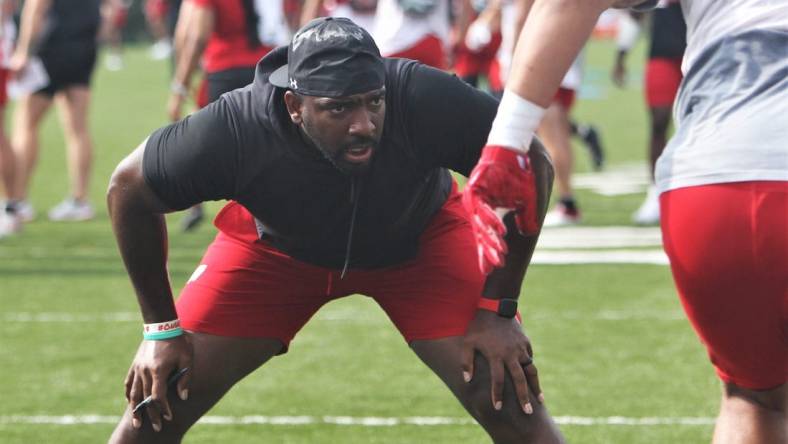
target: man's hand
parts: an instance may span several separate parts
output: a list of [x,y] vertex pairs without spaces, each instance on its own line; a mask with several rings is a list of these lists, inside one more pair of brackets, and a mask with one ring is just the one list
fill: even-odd
[[533,363],[530,340],[525,336],[517,320],[500,317],[495,313],[485,310],[477,310],[476,314],[469,326],[463,341],[462,366],[464,380],[469,383],[473,377],[474,354],[477,350],[487,361],[490,369],[491,381],[491,400],[495,410],[500,410],[502,406],[505,372],[508,371],[514,383],[517,396],[521,407],[526,414],[533,413],[528,390],[532,389],[540,402],[544,401],[538,378],[537,370]]
[[528,236],[538,233],[539,225],[537,210],[537,194],[535,178],[527,154],[504,147],[487,145],[483,150],[480,160],[472,172],[468,183],[463,193],[463,205],[470,216],[477,247],[480,270],[487,275],[493,268],[503,266],[507,248],[503,238],[507,229],[495,210],[515,211],[515,218],[518,229],[523,235]]
[[183,104],[185,100],[185,96],[178,92],[172,92],[169,97],[167,107],[167,113],[169,118],[171,122],[175,122],[179,120],[182,116],[182,110]]
[[[160,431],[162,427],[162,417],[169,422],[173,417],[167,397],[167,378],[176,371],[183,368],[191,368],[193,350],[187,336],[183,335],[172,339],[152,341],[144,340],[141,344],[127,375],[125,382],[126,397],[131,410],[148,396],[152,396],[152,401],[145,409],[154,431]],[[188,397],[188,388],[191,372],[187,372],[177,383],[177,392],[181,400],[185,401]],[[142,425],[142,409],[132,416],[132,426],[139,429]]]
[[9,71],[13,77],[19,77],[25,69],[29,63],[30,59],[27,53],[17,50],[13,54],[9,62]]

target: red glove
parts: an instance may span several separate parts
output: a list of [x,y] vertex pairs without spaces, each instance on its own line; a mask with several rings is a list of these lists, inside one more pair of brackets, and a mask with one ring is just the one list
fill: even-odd
[[515,218],[518,229],[524,235],[536,234],[539,230],[536,186],[535,178],[527,155],[505,147],[490,145],[483,148],[480,160],[472,172],[463,194],[463,205],[471,217],[471,223],[476,241],[480,270],[487,275],[493,268],[504,266],[504,256],[508,251],[504,238],[506,227],[496,213],[496,208],[515,212]]

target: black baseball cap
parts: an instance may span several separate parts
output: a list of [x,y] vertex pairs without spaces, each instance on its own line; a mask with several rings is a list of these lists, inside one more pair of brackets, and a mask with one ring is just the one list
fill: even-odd
[[385,71],[383,59],[373,39],[368,32],[347,18],[323,17],[311,21],[295,33],[288,48],[288,63],[273,71],[269,77],[269,82],[278,87],[287,88],[304,95],[327,97],[339,97],[362,93],[382,88],[385,82]]

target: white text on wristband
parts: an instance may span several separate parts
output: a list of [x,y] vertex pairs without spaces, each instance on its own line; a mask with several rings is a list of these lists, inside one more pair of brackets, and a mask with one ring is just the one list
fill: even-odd
[[174,320],[161,323],[144,324],[143,329],[143,338],[147,340],[161,340],[173,338],[184,334],[179,321],[180,320],[176,319]]

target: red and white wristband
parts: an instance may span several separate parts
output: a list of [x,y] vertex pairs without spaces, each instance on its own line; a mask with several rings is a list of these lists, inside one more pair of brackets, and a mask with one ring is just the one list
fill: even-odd
[[183,334],[183,330],[180,326],[180,321],[176,318],[175,320],[159,323],[144,324],[143,329],[143,338],[146,340],[164,340],[174,338]]

